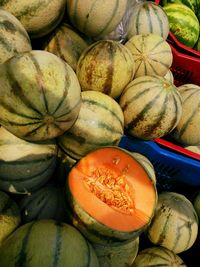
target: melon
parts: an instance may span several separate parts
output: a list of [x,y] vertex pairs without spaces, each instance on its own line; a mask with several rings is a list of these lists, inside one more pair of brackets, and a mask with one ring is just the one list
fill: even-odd
[[159,76],[149,76],[147,75],[136,78],[130,83],[128,85],[123,92],[119,100],[119,103],[122,109],[124,114],[125,124],[125,131],[132,136],[142,139],[146,140],[150,140],[164,136],[171,132],[175,128],[179,121],[181,117],[182,111],[182,106],[181,97],[175,86],[164,78]]
[[125,44],[125,45],[129,50],[133,56],[135,63],[135,78],[146,75],[154,75],[165,76],[172,64],[173,58],[172,51],[170,46],[167,41],[157,34],[150,33],[148,34],[140,34],[132,36]]
[[66,217],[65,210],[64,193],[63,188],[56,183],[51,182],[45,185],[34,192],[30,194],[25,195],[19,202],[19,206],[23,223],[26,223],[34,220],[47,219],[54,219],[60,221],[64,221]]
[[166,40],[169,33],[169,23],[168,18],[166,14],[161,6],[152,1],[144,1],[136,4],[133,9],[132,12],[128,25],[128,39],[135,35],[142,34],[146,34],[151,33],[159,35],[164,39]]
[[69,218],[72,224],[79,229],[84,236],[91,242],[99,244],[113,244],[113,242],[121,242],[136,239],[148,226],[153,216],[157,201],[157,192],[155,184],[145,169],[134,156],[126,150],[115,146],[99,148],[90,152],[79,160],[72,168],[68,175],[66,186],[66,196],[68,208]]
[[11,234],[5,241],[0,248],[0,257],[1,267],[20,267],[24,266],[35,267],[44,266],[42,267],[63,266],[78,267],[99,267],[97,256],[93,248],[77,229],[72,226],[71,225],[53,220],[38,220],[40,221],[35,221],[24,224]]
[[75,72],[77,64],[79,58],[82,53],[88,46],[88,44],[77,31],[68,24],[65,21],[56,28],[48,39],[45,43],[43,49],[56,55],[65,61],[72,67]]
[[184,146],[196,146],[200,145],[200,126],[199,122],[200,118],[200,86],[199,86],[195,84],[189,84],[191,83],[187,84],[183,84],[177,88],[179,93],[180,93],[182,100],[182,114],[180,119],[177,125],[174,130],[171,134],[171,137]]
[[13,56],[17,54],[22,52],[31,51],[32,49],[31,42],[28,34],[24,27],[18,19],[10,13],[5,10],[1,9],[0,10],[0,21],[1,25],[0,30],[0,63],[4,62]]
[[127,5],[128,0],[107,0],[101,1],[87,0],[81,1],[83,0],[67,0],[67,13],[69,18],[71,22],[78,30],[82,32],[88,36],[94,37],[103,36],[113,31],[118,24],[119,24],[123,17],[125,13]]
[[75,73],[69,65],[57,56],[49,52],[40,50],[32,50],[32,51],[19,54],[6,61],[0,67],[0,88],[1,86],[0,97],[1,110],[0,117],[0,124],[15,135],[23,139],[30,141],[39,141],[52,139],[62,134],[70,128],[77,118],[81,104],[81,90],[79,82]]
[[54,139],[47,142],[39,143],[35,143],[29,142],[17,137],[2,127],[0,127],[0,189],[14,194],[27,194],[39,188],[47,182],[52,176],[56,166],[57,152],[57,145]]
[[15,201],[6,193],[2,191],[0,191],[0,247],[1,245],[1,244],[14,230],[20,226],[21,222],[21,216],[19,207]]
[[123,90],[128,83],[133,79],[135,71],[135,63],[131,54],[129,50],[123,45],[116,41],[110,40],[100,40],[90,45],[81,55],[78,61],[76,72],[79,81],[81,86],[82,91],[92,90],[102,92],[116,99],[116,98],[120,96]]
[[139,252],[132,266],[133,267],[156,267],[160,266],[167,267],[173,267],[171,266],[178,267],[187,267],[183,260],[180,256],[176,254],[172,251],[168,249],[162,247],[156,246],[152,246],[154,247],[149,247],[144,249],[140,251]]
[[170,30],[177,39],[177,40],[183,44],[188,47],[193,48],[197,41],[199,37],[200,30],[199,23],[198,19],[194,12],[187,6],[182,4],[176,3],[170,3],[166,5],[163,8],[166,13],[168,17],[170,28]]
[[0,0],[0,7],[4,9],[12,14],[20,21],[27,31],[32,39],[41,37],[46,35],[52,31],[60,22],[63,18],[66,4],[66,0],[31,0],[27,1],[15,0]]
[[174,83],[174,77],[173,72],[169,69],[165,75],[164,78],[171,82],[172,83]]
[[133,263],[138,253],[139,247],[139,237],[137,238],[127,242],[113,242],[112,244],[106,245],[92,243],[98,258],[100,266],[103,267],[123,267],[132,266]]
[[168,191],[162,191],[158,196],[158,200],[157,205],[154,216],[147,230],[147,235],[149,239],[153,244],[164,247],[176,253],[180,253],[185,251],[192,247],[195,242],[197,238],[198,230],[198,225],[199,223],[197,214],[191,201],[184,195],[176,192]]
[[80,111],[77,119],[73,126],[67,131],[62,135],[58,137],[58,145],[66,154],[68,156],[75,160],[77,160],[84,156],[89,152],[97,148],[104,146],[114,145],[118,145],[123,135],[124,131],[124,118],[123,113],[120,106],[117,101],[105,94],[97,91],[85,91],[81,93],[82,102]]

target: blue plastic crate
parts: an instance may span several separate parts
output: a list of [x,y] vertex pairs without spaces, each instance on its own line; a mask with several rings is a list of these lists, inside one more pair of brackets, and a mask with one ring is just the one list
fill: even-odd
[[164,189],[169,189],[175,185],[180,184],[180,183],[192,186],[200,186],[200,160],[187,156],[172,149],[163,146],[159,144],[154,141],[146,141],[132,138],[124,135],[120,142],[119,146],[133,152],[137,152],[142,154],[148,158],[154,166],[158,185],[159,188]]

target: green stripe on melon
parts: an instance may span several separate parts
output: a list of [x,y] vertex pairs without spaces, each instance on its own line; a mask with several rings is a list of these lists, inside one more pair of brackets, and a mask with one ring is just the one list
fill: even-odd
[[134,6],[130,19],[128,23],[128,39],[129,39],[133,36],[139,34],[146,34],[151,33],[159,35],[165,39],[166,39],[169,33],[169,24],[168,19],[166,14],[163,10],[161,6],[158,5],[151,1],[145,1],[141,3],[139,3],[135,6]]
[[2,241],[6,239],[16,228],[20,226],[21,220],[21,216],[19,207],[16,203],[9,195],[2,191],[0,191],[0,247],[2,242]]
[[200,86],[193,84],[185,84],[177,88],[182,98],[182,115],[179,122],[174,130],[171,134],[172,138],[173,138],[178,142],[186,146],[193,145],[191,146],[200,145],[200,127],[199,123],[200,115]]
[[47,1],[35,0],[24,1],[18,0],[11,0],[3,1],[5,0],[0,0],[0,7],[6,10],[15,16],[22,24],[25,28],[29,34],[31,38],[37,38],[46,35],[54,29],[59,23],[62,19],[64,14],[66,4],[66,0],[59,0],[61,1],[53,0],[45,0]]
[[10,13],[2,9],[0,11],[0,63],[4,62],[13,56],[21,52],[31,51],[32,50],[31,43],[30,39],[25,29],[18,19],[15,17]]
[[179,121],[182,113],[182,104],[180,95],[175,86],[164,78],[159,76],[143,76],[135,79],[126,87],[123,93],[120,98],[119,103],[123,111],[125,120],[125,130],[130,134],[135,137],[143,139],[148,140],[156,138],[161,137],[169,133],[175,128]]
[[32,267],[40,266],[47,267],[53,266],[54,267],[67,265],[71,267],[97,267],[99,266],[96,254],[93,248],[81,234],[75,228],[70,225],[52,220],[41,220],[37,222],[31,222],[23,225],[10,235],[0,248],[0,257],[1,267],[27,266]]
[[102,5],[102,1],[92,0],[67,0],[67,10],[69,18],[72,24],[79,30],[89,36],[93,37],[97,37],[105,35],[113,31],[118,24],[119,24],[123,17],[125,13],[127,4],[127,0],[105,0]]
[[198,0],[162,0],[161,3],[162,6],[164,6],[170,3],[172,3],[183,4],[187,6],[195,13],[196,13],[198,9],[197,8],[198,5],[197,4]]
[[130,51],[134,59],[135,63],[135,78],[142,76],[149,75],[155,75],[164,76],[167,72],[170,67],[171,67],[173,58],[171,49],[169,43],[160,36],[156,34],[148,33],[150,34],[140,34],[132,36],[125,44],[125,45]]
[[108,40],[100,40],[90,45],[81,55],[78,61],[76,72],[78,78],[81,86],[82,91],[90,90],[102,92],[116,99],[116,98],[120,96],[122,92],[125,87],[133,78],[135,71],[135,63],[131,54],[129,50],[123,45],[116,41]]
[[2,89],[0,93],[0,101],[2,109],[0,116],[0,123],[7,129],[18,137],[31,141],[40,141],[54,138],[62,134],[72,126],[76,119],[80,110],[81,100],[80,95],[81,91],[79,82],[72,68],[57,56],[47,51],[34,50],[26,53],[19,54],[13,57],[0,66],[0,85]]
[[181,267],[187,267],[183,260],[180,256],[176,254],[172,251],[162,247],[156,246],[158,247],[156,247],[152,246],[154,247],[149,247],[140,251],[139,252],[132,266],[133,267],[159,267],[157,266],[168,267],[172,266]]
[[57,146],[54,140],[37,144],[38,143],[34,143],[28,142],[19,138],[12,134],[2,127],[0,129],[0,189],[13,193],[27,193],[33,191],[37,189],[48,181],[51,177],[54,171],[56,166]]
[[185,251],[192,247],[197,237],[198,231],[198,223],[199,223],[197,214],[191,201],[182,194],[169,191],[161,192],[158,196],[158,201],[154,216],[152,220],[150,225],[147,230],[147,235],[149,239],[153,244],[164,247],[176,253],[180,253]]
[[66,154],[73,158],[77,160],[92,150],[103,146],[114,145],[118,145],[123,135],[124,131],[124,120],[123,113],[118,103],[113,99],[109,96],[100,92],[92,91],[85,91],[81,93],[82,98],[82,102],[80,111],[77,120],[71,128],[58,138],[58,144]]
[[64,60],[75,70],[76,70],[76,66],[79,58],[83,51],[87,48],[88,44],[87,43],[70,25],[65,22],[64,22],[60,25],[59,25],[46,42],[44,46],[44,50],[48,51],[56,55]]
[[179,41],[185,45],[191,48],[194,47],[194,46],[198,39],[200,30],[199,29],[199,22],[195,14],[190,8],[185,5],[173,3],[174,4],[168,4],[165,6],[163,8],[167,15],[169,20],[170,30]]
[[137,255],[139,248],[139,237],[135,239],[127,242],[123,242],[115,243],[107,245],[103,245],[92,243],[93,246],[95,250],[101,267],[123,267],[132,266],[133,263]]

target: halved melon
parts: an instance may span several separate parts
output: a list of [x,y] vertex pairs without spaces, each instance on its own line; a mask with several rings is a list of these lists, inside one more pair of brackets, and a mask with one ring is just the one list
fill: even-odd
[[67,193],[69,208],[73,225],[77,227],[90,241],[98,243],[108,243],[137,238],[150,222],[153,215],[157,201],[157,193],[155,183],[151,178],[146,170],[138,161],[133,154],[124,149],[117,147],[111,146],[109,147],[102,147],[92,151],[85,156],[73,167],[69,173],[67,181]]

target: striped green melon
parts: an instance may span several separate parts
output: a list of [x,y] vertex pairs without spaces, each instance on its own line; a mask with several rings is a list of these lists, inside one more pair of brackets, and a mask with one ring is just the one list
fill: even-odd
[[135,64],[132,56],[129,50],[123,45],[116,41],[110,40],[101,40],[96,42],[91,45],[83,52],[78,61],[76,71],[81,87],[82,91],[90,90],[99,91],[111,96],[111,97],[115,98],[119,97],[125,87],[133,78],[135,71]]
[[0,0],[0,7],[4,9],[14,15],[22,24],[25,28],[29,34],[31,38],[37,38],[46,35],[54,29],[59,23],[63,17],[65,9],[66,4],[66,0],[30,0],[26,1],[16,0]]
[[19,54],[13,57],[0,66],[0,88],[1,86],[0,97],[1,110],[0,117],[0,124],[18,137],[31,141],[40,141],[54,138],[62,134],[72,126],[78,115],[81,103],[81,91],[79,82],[72,68],[60,58],[50,52],[37,50]]
[[70,20],[73,25],[80,31],[86,34],[87,36],[96,37],[105,35],[113,31],[118,24],[119,24],[125,13],[127,5],[128,0],[106,0],[102,1],[88,0],[67,0],[67,12]]
[[31,193],[32,194],[28,194],[21,199],[19,203],[20,210],[23,223],[26,223],[34,220],[47,219],[53,219],[57,220],[62,221],[64,222],[66,218],[64,200],[64,192],[62,187],[57,184],[53,183],[48,183],[48,184],[40,188],[36,191]]
[[21,220],[21,216],[19,208],[15,201],[7,194],[5,192],[1,191],[0,192],[0,247],[3,240],[4,241],[16,228],[20,226]]
[[182,194],[169,191],[161,192],[158,196],[158,201],[154,216],[147,230],[147,235],[149,239],[153,244],[161,246],[166,248],[176,253],[180,253],[185,251],[192,247],[197,237],[198,231],[198,217],[193,205],[191,201]]
[[170,30],[174,35],[177,39],[179,41],[183,44],[191,48],[194,47],[194,46],[197,41],[198,40],[200,31],[199,22],[195,14],[188,6],[181,4],[175,3],[171,3],[173,4],[168,4],[165,6],[163,8],[166,13],[168,17],[170,28]]
[[52,220],[41,220],[39,221],[35,221],[25,224],[20,227],[7,238],[0,248],[0,257],[1,267],[23,267],[21,266],[37,267],[41,266],[46,267],[60,266],[79,267],[99,267],[97,256],[93,248],[77,229],[70,225]]
[[47,182],[51,177],[53,173],[56,166],[57,146],[55,140],[50,141],[41,143],[34,143],[28,142],[19,138],[12,134],[2,127],[0,127],[0,189],[12,193],[23,193],[25,194],[29,192],[37,189]]
[[[155,184],[148,172],[133,153],[119,147],[112,146],[99,148],[90,152],[73,166],[68,175],[66,185],[66,196],[67,212],[70,223],[76,227],[90,242],[105,246],[109,245],[114,245],[118,243],[129,242],[139,237],[147,228],[153,216],[157,201],[157,192]],[[134,210],[131,214],[121,211],[124,200],[118,209],[115,203],[115,197],[113,196],[117,187],[113,189],[113,185],[117,184],[116,180],[123,184],[118,189],[124,191],[123,177],[127,182],[127,186],[131,187],[131,192],[135,192],[133,198],[134,204]],[[94,192],[90,191],[84,182],[85,176],[96,181],[90,185],[91,189],[94,185]],[[110,201],[107,203],[100,198],[101,194],[106,197],[107,193]],[[106,189],[101,183],[101,179],[108,179]],[[120,203],[121,195],[118,193],[118,200]],[[126,199],[126,195],[124,192],[123,199]],[[96,194],[94,193],[96,189]]]
[[162,247],[156,247],[152,246],[154,247],[149,247],[140,251],[139,252],[132,266],[133,267],[156,267],[160,266],[165,267],[187,267],[182,258],[178,255],[174,253],[174,252]]
[[119,103],[122,109],[124,114],[125,124],[125,131],[131,135],[135,137],[147,140],[158,138],[168,134],[175,128],[179,121],[182,113],[182,106],[181,99],[180,95],[175,86],[164,78],[159,76],[143,76],[135,79],[126,87],[124,91],[119,100]]
[[150,33],[151,34],[141,34],[133,36],[124,44],[129,49],[133,56],[135,63],[136,67],[135,74],[135,78],[140,76],[149,75],[156,75],[163,76],[167,73],[169,68],[171,67],[173,58],[171,48],[169,44],[159,35]]
[[183,4],[187,6],[195,13],[197,12],[197,6],[198,6],[197,4],[198,0],[162,0],[161,3],[162,6],[164,6],[170,3],[174,3]]
[[76,160],[77,160],[84,156],[89,152],[99,147],[111,145],[118,145],[123,135],[124,131],[124,117],[121,108],[118,103],[114,99],[107,95],[103,93],[95,91],[84,91],[81,95],[82,101],[81,108],[77,120],[71,128],[58,138],[58,144],[65,153],[69,156]]
[[82,53],[87,47],[88,45],[86,41],[82,38],[80,34],[75,31],[70,25],[65,22],[64,22],[58,26],[47,41],[44,46],[44,50],[48,51],[56,55],[64,60],[75,70],[76,70],[77,63],[79,58]]
[[24,52],[32,50],[31,42],[29,37],[25,29],[18,19],[15,17],[10,13],[2,9],[0,9],[0,63],[2,63],[13,56],[21,52]]
[[161,6],[152,1],[146,1],[139,3],[135,6],[134,6],[128,25],[128,39],[135,35],[142,34],[146,34],[151,33],[159,35],[164,39],[166,40],[169,33],[169,23],[168,18],[166,14],[163,10]]
[[173,138],[184,146],[188,146],[191,145],[193,146],[200,145],[200,126],[199,122],[200,118],[200,86],[193,84],[185,84],[178,87],[178,90],[181,96],[182,100],[182,115],[179,121],[179,122],[174,130],[171,134],[172,138]]
[[132,266],[133,263],[137,255],[139,248],[139,237],[135,239],[127,242],[121,242],[117,243],[115,242],[112,244],[108,245],[104,245],[92,243],[93,246],[95,250],[101,267],[123,267]]

